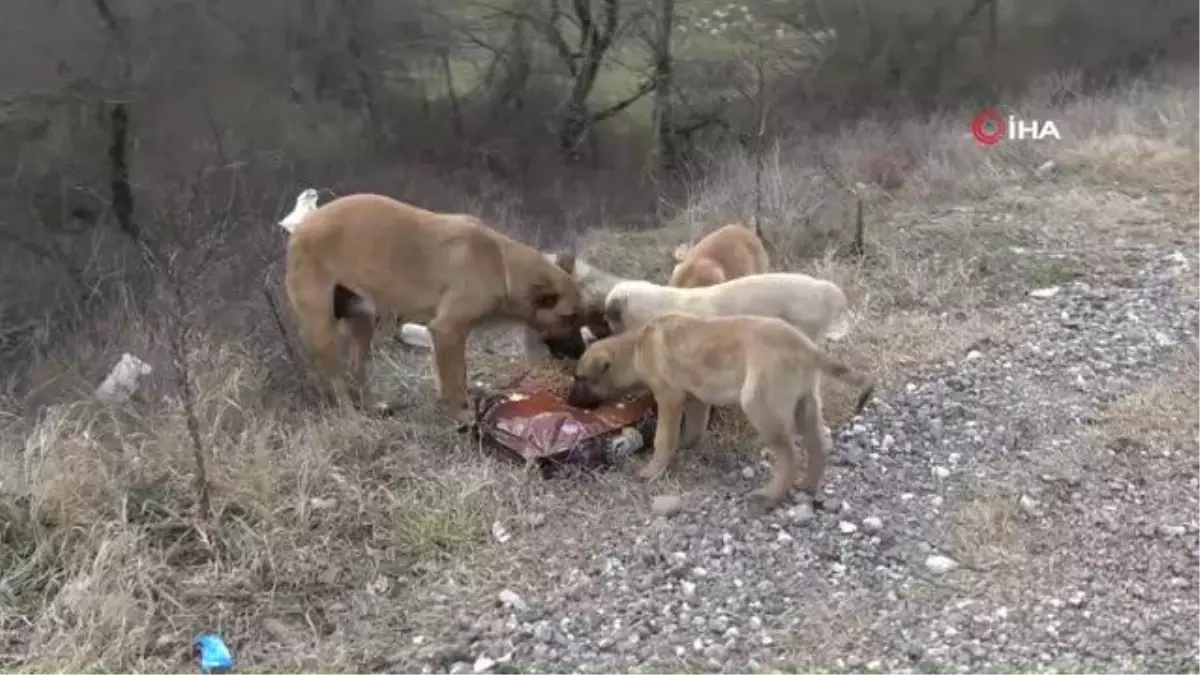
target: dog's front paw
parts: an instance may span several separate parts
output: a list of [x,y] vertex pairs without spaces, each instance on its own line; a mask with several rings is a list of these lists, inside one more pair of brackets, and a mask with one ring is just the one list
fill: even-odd
[[773,510],[782,504],[786,499],[786,494],[781,494],[768,488],[764,488],[753,491],[750,496],[752,509],[760,514],[764,514]]
[[802,505],[807,504],[814,512],[819,511],[825,511],[829,510],[824,499],[818,495],[802,489],[796,492],[795,499],[797,503]]
[[642,467],[637,473],[638,477],[647,482],[651,482],[659,480],[665,473],[666,467],[651,462]]
[[455,422],[457,427],[461,430],[464,428],[471,428],[477,424],[477,418],[471,407],[464,404],[444,404],[441,406],[443,414]]

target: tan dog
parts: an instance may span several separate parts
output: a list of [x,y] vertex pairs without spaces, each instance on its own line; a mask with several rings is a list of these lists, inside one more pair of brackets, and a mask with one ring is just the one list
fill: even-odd
[[691,288],[715,285],[730,280],[753,274],[760,274],[768,271],[769,263],[767,253],[760,238],[750,229],[739,223],[726,225],[710,233],[691,246],[683,243],[674,250],[673,257],[677,264],[673,269],[668,285],[681,288]]
[[[435,213],[380,195],[358,194],[335,199],[307,215],[288,242],[286,286],[304,338],[339,402],[369,406],[365,369],[376,321],[380,315],[427,324],[433,346],[440,404],[447,413],[462,424],[474,421],[467,404],[465,358],[467,337],[476,325],[494,320],[516,320],[531,326],[548,338],[561,338],[578,331],[581,297],[571,275],[573,259],[566,255],[555,264],[535,249],[496,232],[470,215]],[[336,330],[339,319],[348,325],[351,339],[350,364],[357,386],[353,396],[347,386],[336,356]]]
[[857,403],[860,410],[873,390],[869,379],[830,357],[802,332],[777,318],[746,316],[707,318],[670,312],[633,330],[595,342],[577,363],[570,399],[574,404],[587,406],[640,386],[648,387],[655,397],[658,418],[652,458],[638,474],[648,480],[657,479],[667,469],[679,445],[690,448],[702,438],[705,429],[695,408],[739,404],[764,444],[772,450],[773,477],[760,493],[769,508],[785,499],[798,474],[794,448],[797,431],[809,454],[800,488],[814,499],[823,476],[830,440],[820,432],[824,423],[817,376],[820,371],[865,388]]

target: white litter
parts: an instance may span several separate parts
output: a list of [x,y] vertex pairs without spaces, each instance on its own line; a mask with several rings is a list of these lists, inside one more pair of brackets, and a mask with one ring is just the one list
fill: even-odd
[[1040,299],[1046,299],[1057,295],[1061,289],[1057,286],[1048,287],[1040,289],[1036,289],[1029,292],[1029,296]]
[[135,393],[139,386],[141,378],[150,375],[153,369],[149,364],[128,353],[123,353],[120,359],[94,393],[95,397],[101,402],[107,404],[117,404],[126,402]]
[[400,334],[400,340],[404,343],[411,346],[429,349],[433,349],[433,344],[431,336],[427,328],[421,324],[411,323],[405,323],[401,325]]

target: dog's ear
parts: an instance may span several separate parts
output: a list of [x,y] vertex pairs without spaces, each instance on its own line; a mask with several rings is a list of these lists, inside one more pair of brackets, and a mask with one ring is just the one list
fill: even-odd
[[691,247],[687,242],[679,245],[673,250],[672,255],[673,260],[677,263],[681,263],[686,257]]

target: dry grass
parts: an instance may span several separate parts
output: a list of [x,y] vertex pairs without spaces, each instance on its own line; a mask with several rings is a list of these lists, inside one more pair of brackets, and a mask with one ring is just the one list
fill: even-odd
[[988,571],[997,568],[1019,567],[1024,560],[1021,514],[1017,495],[994,492],[984,492],[954,507],[947,517],[947,530],[949,549],[955,559],[977,570]]
[[[140,404],[116,411],[76,400],[102,377],[113,349],[155,351],[125,328],[127,340],[95,339],[41,368],[48,382],[36,407],[27,401],[0,420],[0,619],[0,666],[25,670],[176,670],[193,634],[214,629],[235,637],[235,649],[258,643],[271,669],[359,670],[364,665],[350,649],[328,652],[334,607],[366,594],[401,608],[409,591],[429,575],[470,568],[473,557],[489,549],[489,526],[495,518],[519,520],[536,494],[517,469],[456,436],[433,412],[427,354],[381,348],[374,365],[379,390],[403,392],[412,405],[392,421],[291,406],[266,363],[232,343],[215,339],[192,354],[201,440],[211,457],[212,513],[206,520],[196,513],[195,464],[178,393],[160,385]],[[1074,215],[1115,180],[1122,191],[1169,193],[1189,219],[1195,214],[1197,109],[1194,78],[1136,85],[1100,99],[1082,99],[1051,111],[1065,137],[1059,145],[1007,144],[984,150],[967,137],[969,111],[932,120],[867,124],[837,137],[782,142],[767,162],[765,222],[776,268],[804,271],[842,283],[852,300],[857,326],[834,353],[873,373],[884,387],[899,385],[921,365],[953,357],[981,340],[1004,340],[1004,323],[992,311],[1032,285],[1055,282],[1076,273],[1073,266],[1023,258],[1010,250],[1058,241],[1034,215],[1044,208]],[[592,231],[585,246],[593,261],[616,273],[666,282],[673,245],[753,211],[752,161],[736,152],[694,192],[678,221],[656,232]],[[1162,439],[1195,450],[1196,350],[1189,347],[1172,376],[1111,408],[1101,426],[1113,437]],[[959,549],[979,555],[982,566],[1000,559],[1013,531],[1011,498],[983,496],[954,514]],[[472,340],[471,375],[497,383],[517,372],[515,339],[503,337]],[[585,491],[577,508],[611,512],[632,494],[619,474]],[[811,622],[807,644],[828,644],[862,635],[866,628],[833,615]],[[843,255],[855,194],[866,201],[868,255],[859,261]],[[825,390],[830,426],[845,422],[855,392],[833,382]],[[1071,242],[1084,250],[1114,208],[1099,205],[1095,223],[1074,223]],[[1051,157],[1060,164],[1059,186],[1028,187],[1033,168]],[[1061,79],[1023,105],[1030,117],[1050,118],[1045,100],[1072,87]],[[16,413],[40,409],[37,421]],[[1150,226],[1132,236],[1155,236]]]
[[1155,449],[1160,453],[1182,452],[1193,458],[1200,440],[1200,418],[1197,414],[1197,402],[1200,398],[1200,362],[1195,344],[1179,348],[1164,376],[1137,390],[1108,407],[1100,420],[1099,430],[1109,445],[1132,445],[1143,450]]

